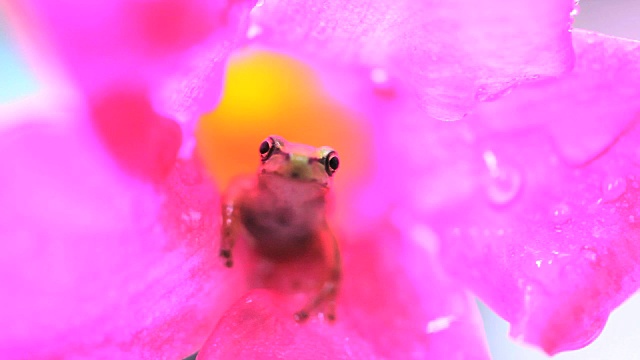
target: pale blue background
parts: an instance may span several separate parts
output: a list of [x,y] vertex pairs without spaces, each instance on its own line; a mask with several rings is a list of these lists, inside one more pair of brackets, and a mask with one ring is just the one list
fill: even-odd
[[21,60],[16,48],[12,41],[9,30],[0,12],[0,102],[7,101],[27,94],[35,90],[36,86],[35,81],[30,75],[26,66]]

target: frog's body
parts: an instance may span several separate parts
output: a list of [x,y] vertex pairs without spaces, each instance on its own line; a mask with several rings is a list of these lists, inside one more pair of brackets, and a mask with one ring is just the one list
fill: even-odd
[[318,233],[323,230],[326,223],[325,212],[326,203],[323,189],[314,183],[300,183],[296,180],[276,175],[260,174],[257,180],[257,186],[251,191],[244,195],[240,203],[242,223],[254,242],[253,247],[260,253],[273,259],[284,259],[296,256],[310,248]]
[[229,188],[223,199],[222,206],[223,225],[220,255],[225,258],[227,267],[232,267],[231,251],[240,226],[244,229],[253,248],[262,256],[277,260],[291,259],[319,245],[322,249],[328,267],[327,278],[319,294],[302,310],[296,314],[297,320],[304,320],[320,303],[327,302],[330,306],[327,316],[330,320],[334,317],[332,304],[335,298],[340,277],[340,259],[337,244],[327,224],[326,213],[326,198],[330,189],[332,176],[339,164],[336,152],[327,147],[315,148],[305,145],[286,142],[282,137],[271,136],[261,144],[260,149],[262,160],[257,176],[247,177],[236,180]]

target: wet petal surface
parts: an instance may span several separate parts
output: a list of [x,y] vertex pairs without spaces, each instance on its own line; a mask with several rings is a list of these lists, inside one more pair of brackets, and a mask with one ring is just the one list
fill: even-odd
[[[5,171],[0,179],[0,215],[4,219],[0,225],[0,291],[5,295],[0,300],[0,346],[8,358],[81,357],[104,358],[139,357],[143,358],[180,357],[195,351],[209,333],[221,311],[244,291],[241,275],[225,273],[214,250],[216,235],[217,194],[213,185],[195,162],[172,162],[168,171],[154,184],[132,168],[141,163],[121,163],[114,155],[79,108],[70,113],[46,121],[22,115],[20,124],[2,130],[0,164]],[[158,127],[152,125],[159,117],[141,105],[141,113],[148,117],[138,125],[139,134],[157,133]],[[118,154],[130,159],[144,158],[138,148],[118,147]],[[83,120],[79,123],[65,121],[67,115]]]
[[[295,299],[263,290],[251,292],[226,312],[199,354],[198,359],[229,359],[241,357],[264,358],[282,357],[307,358],[384,358],[449,359],[453,358],[489,359],[480,318],[474,301],[460,287],[455,285],[438,269],[438,261],[430,257],[426,249],[415,243],[400,240],[402,235],[391,227],[380,226],[357,241],[343,241],[344,278],[337,304],[337,320],[332,325],[318,318],[312,318],[303,324],[296,323],[292,317],[296,309]],[[433,234],[419,233],[424,242],[435,242]],[[427,281],[429,286],[418,285]],[[462,348],[453,344],[466,344]]]
[[442,1],[404,1],[362,0],[346,3],[335,0],[313,1],[272,0],[266,1],[252,12],[253,23],[248,32],[257,42],[295,53],[329,60],[331,64],[360,64],[379,69],[371,76],[380,79],[381,75],[401,78],[408,82],[413,94],[431,116],[444,120],[459,119],[470,111],[478,101],[496,98],[516,84],[541,77],[558,75],[570,69],[573,59],[569,29],[574,0],[521,1],[485,0],[481,2],[460,0]]
[[391,134],[392,143],[404,152],[391,151],[390,158],[407,160],[406,165],[412,172],[397,192],[410,211],[402,215],[409,219],[418,214],[441,236],[441,250],[448,271],[466,282],[484,301],[512,324],[512,335],[539,346],[549,353],[583,347],[597,336],[611,311],[639,287],[640,251],[637,229],[637,203],[639,185],[637,120],[640,109],[640,49],[638,43],[575,30],[576,69],[566,77],[520,88],[500,101],[484,104],[468,120],[454,124],[427,122],[404,124]]

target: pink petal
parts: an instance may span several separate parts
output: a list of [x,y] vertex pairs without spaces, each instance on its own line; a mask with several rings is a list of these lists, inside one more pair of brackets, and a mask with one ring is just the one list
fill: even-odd
[[441,249],[448,271],[467,283],[482,299],[512,324],[511,334],[543,348],[549,354],[585,346],[598,335],[611,311],[639,287],[640,263],[637,199],[640,194],[638,142],[640,133],[636,125],[640,111],[640,47],[639,43],[574,30],[574,40],[577,57],[575,70],[565,77],[519,88],[500,101],[484,104],[466,121],[454,124],[404,123],[398,125],[390,140],[398,150],[389,150],[388,159],[394,159],[396,167],[406,166],[407,176],[396,192],[407,199],[403,205],[415,222],[420,215],[441,237]]
[[218,0],[214,1],[190,0],[162,0],[158,1],[124,0],[99,2],[71,1],[56,2],[31,0],[10,3],[14,14],[20,17],[20,21],[35,27],[26,31],[33,34],[41,48],[52,48],[61,59],[64,67],[82,90],[98,97],[103,97],[102,90],[123,82],[135,82],[135,86],[148,90],[160,112],[184,122],[186,133],[190,133],[193,125],[199,115],[215,106],[220,94],[224,66],[229,53],[245,39],[248,13],[255,1]]
[[[0,239],[0,294],[0,345],[6,358],[179,358],[195,351],[211,331],[221,312],[245,290],[241,274],[224,271],[215,252],[217,197],[214,188],[195,161],[163,163],[159,168],[145,166],[143,161],[150,153],[154,159],[159,143],[171,144],[174,159],[177,132],[156,122],[167,122],[152,111],[148,104],[136,97],[116,97],[102,104],[118,105],[120,100],[129,101],[136,115],[146,117],[131,123],[149,153],[121,141],[131,140],[125,137],[117,139],[100,125],[100,134],[96,135],[81,108],[72,109],[71,114],[49,115],[49,119],[36,116],[23,116],[14,127],[0,132],[0,165],[5,170],[0,178]],[[158,159],[169,160],[162,153]],[[156,183],[147,182],[150,175]],[[123,125],[115,122],[116,130]]]
[[252,15],[254,22],[248,33],[256,35],[256,41],[288,51],[325,59],[331,63],[358,64],[381,68],[389,77],[397,77],[407,81],[430,116],[445,120],[459,119],[470,111],[477,102],[496,98],[516,84],[541,77],[558,75],[570,69],[573,59],[569,29],[571,21],[570,14],[574,4],[573,0],[541,0],[522,1],[496,0],[472,1],[461,0],[441,1],[406,1],[362,0],[346,2],[335,0],[313,1],[272,0],[255,9]]
[[[344,279],[337,304],[337,320],[332,325],[316,317],[303,324],[296,323],[292,316],[297,308],[296,301],[281,294],[275,294],[264,290],[251,292],[226,312],[199,354],[198,359],[267,358],[344,358],[450,359],[454,358],[489,359],[480,319],[474,301],[458,286],[453,283],[439,270],[437,261],[423,248],[402,239],[402,235],[388,226],[379,226],[355,242],[343,241],[342,252],[344,259]],[[423,241],[431,242],[436,239],[425,233]]]
[[180,130],[177,124],[171,120],[157,115],[151,107],[143,91],[138,91],[124,86],[120,89],[114,89],[103,98],[94,100],[91,113],[94,127],[116,160],[120,163],[122,167],[134,174],[139,174],[152,180],[159,181],[163,180],[173,168],[178,150],[182,141]]

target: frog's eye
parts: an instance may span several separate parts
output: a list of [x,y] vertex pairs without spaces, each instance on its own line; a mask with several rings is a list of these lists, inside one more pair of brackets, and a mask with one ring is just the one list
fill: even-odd
[[279,149],[282,143],[281,138],[276,136],[270,136],[265,139],[260,145],[260,158],[264,161],[270,158],[273,154],[277,148]]
[[331,152],[326,156],[325,161],[325,167],[326,171],[329,176],[333,175],[338,168],[340,163],[337,153],[333,152]]
[[263,161],[269,158],[273,151],[273,140],[270,138],[266,138],[260,145],[259,150],[261,158]]

